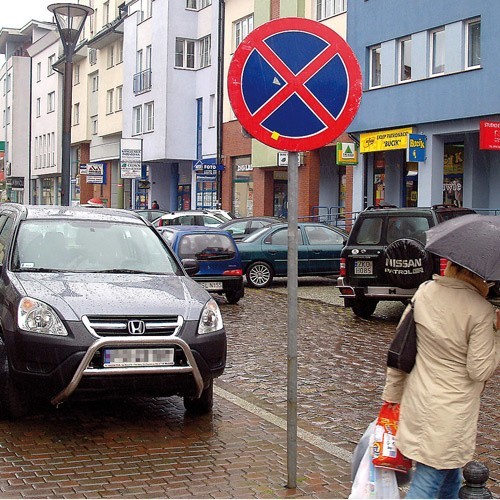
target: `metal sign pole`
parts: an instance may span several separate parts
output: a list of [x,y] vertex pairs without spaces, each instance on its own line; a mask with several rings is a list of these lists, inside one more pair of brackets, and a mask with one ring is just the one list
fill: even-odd
[[289,152],[288,167],[288,261],[287,285],[288,303],[288,344],[287,367],[287,462],[288,480],[287,487],[294,489],[297,484],[297,366],[297,329],[298,307],[298,254],[297,250],[298,236],[298,152]]

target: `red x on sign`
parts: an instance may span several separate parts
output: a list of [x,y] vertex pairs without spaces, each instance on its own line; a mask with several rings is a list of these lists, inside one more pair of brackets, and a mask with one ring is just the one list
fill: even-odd
[[358,110],[361,98],[361,74],[359,65],[349,45],[335,32],[323,24],[303,18],[282,18],[267,23],[254,30],[238,47],[234,55],[229,69],[228,82],[229,97],[234,111],[241,124],[253,137],[274,148],[291,151],[299,151],[316,149],[332,141],[346,129]]

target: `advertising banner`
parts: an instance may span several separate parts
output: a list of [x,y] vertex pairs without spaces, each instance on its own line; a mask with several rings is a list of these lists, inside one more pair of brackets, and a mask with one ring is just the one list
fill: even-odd
[[367,153],[379,151],[402,149],[406,149],[408,145],[408,135],[413,133],[413,129],[411,126],[406,128],[396,129],[364,133],[360,134],[360,153]]
[[479,135],[480,139],[480,149],[485,150],[495,150],[500,151],[500,122],[488,121],[480,121],[480,131]]
[[142,156],[142,139],[137,139],[130,138],[126,139],[121,139],[120,156],[121,178],[141,178]]

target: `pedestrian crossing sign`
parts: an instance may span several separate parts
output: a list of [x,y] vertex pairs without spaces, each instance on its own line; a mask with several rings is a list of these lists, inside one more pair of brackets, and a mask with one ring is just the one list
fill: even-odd
[[337,145],[337,165],[356,165],[358,162],[358,150],[356,144],[351,142],[343,143],[339,142]]

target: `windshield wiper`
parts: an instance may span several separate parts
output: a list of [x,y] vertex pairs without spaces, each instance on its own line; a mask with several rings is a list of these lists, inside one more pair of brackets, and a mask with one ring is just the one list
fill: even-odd
[[99,273],[120,274],[150,274],[146,271],[121,268],[113,268],[111,269],[97,270],[89,271],[90,272],[95,273]]
[[33,267],[27,267],[23,268],[17,268],[16,271],[23,272],[32,272],[49,273],[53,273],[70,272],[67,270],[55,269],[51,268]]

